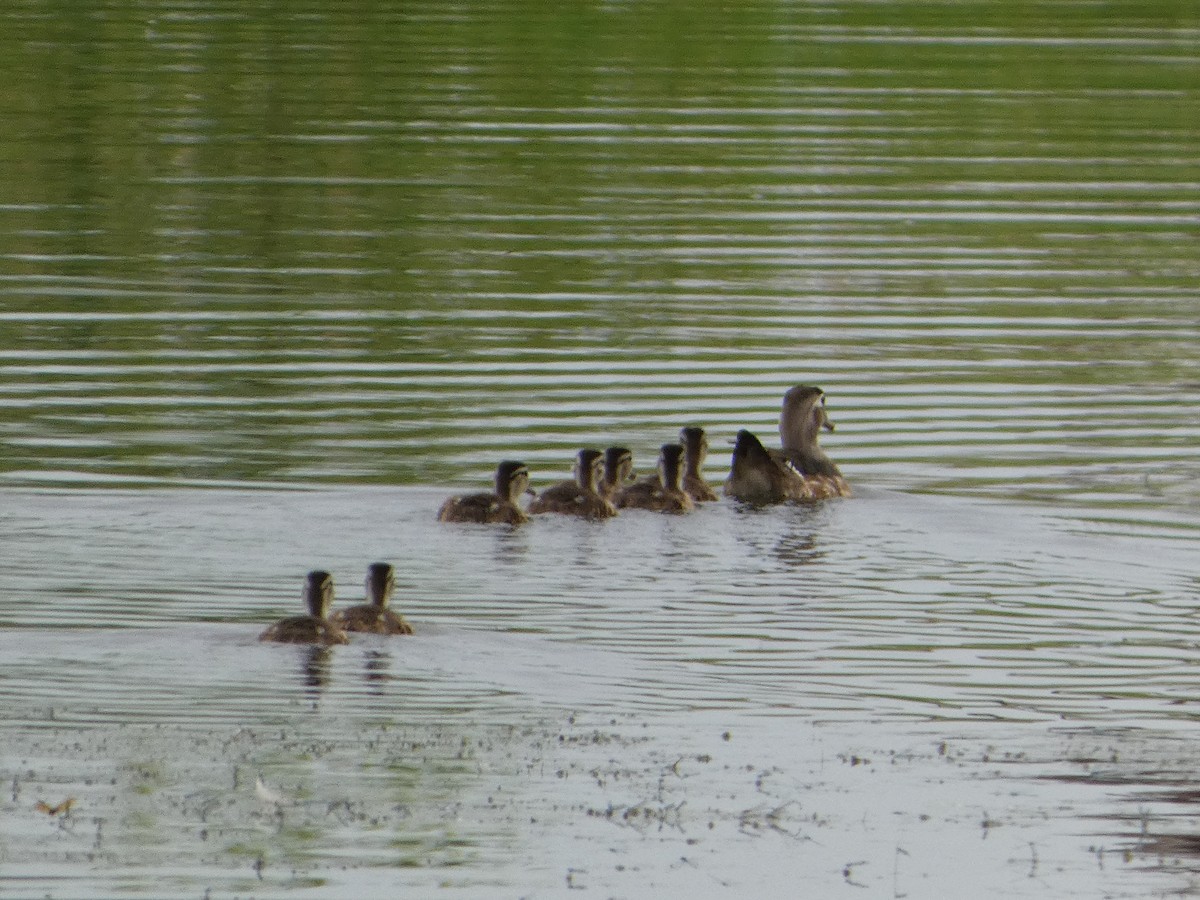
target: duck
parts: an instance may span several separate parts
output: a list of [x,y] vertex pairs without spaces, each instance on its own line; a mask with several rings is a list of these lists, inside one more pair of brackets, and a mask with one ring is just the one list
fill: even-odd
[[529,510],[532,514],[555,513],[571,515],[589,519],[605,519],[618,515],[615,505],[600,493],[603,476],[604,454],[594,449],[581,449],[577,455],[574,470],[575,482],[563,482],[546,489],[530,503]]
[[618,495],[618,505],[623,508],[637,508],[657,511],[679,513],[690,511],[695,508],[695,502],[684,489],[682,484],[685,452],[684,446],[677,443],[668,443],[661,446],[657,467],[656,485],[651,489],[646,489],[646,480],[639,481]]
[[682,483],[684,491],[696,502],[706,502],[718,500],[718,495],[703,477],[702,470],[708,451],[708,440],[704,429],[696,426],[686,426],[680,430],[679,441],[685,451]]
[[491,524],[496,523],[519,525],[529,521],[529,517],[518,503],[519,497],[529,489],[529,472],[524,463],[516,461],[503,461],[498,465],[495,476],[495,493],[482,492],[448,499],[439,509],[438,520],[442,522]]
[[413,628],[403,617],[389,608],[388,604],[394,589],[394,569],[389,563],[377,562],[369,566],[365,582],[367,603],[338,610],[331,617],[329,622],[347,632],[371,633],[386,635],[413,635]]
[[327,619],[334,593],[334,583],[331,574],[322,570],[314,570],[307,574],[302,594],[303,600],[309,611],[308,615],[285,618],[270,626],[260,634],[259,640],[266,642],[315,644],[325,646],[348,643],[348,637],[340,627]]
[[781,455],[767,450],[756,436],[744,428],[738,432],[732,457],[731,471],[724,485],[724,492],[727,496],[756,505],[764,505],[792,501],[810,501],[815,499],[812,489],[801,474]]
[[821,388],[809,385],[797,385],[786,392],[783,399],[779,427],[782,449],[780,453],[804,478],[811,488],[815,499],[851,496],[849,485],[837,466],[818,444],[821,430],[834,432],[835,426],[828,416],[825,405],[826,395]]

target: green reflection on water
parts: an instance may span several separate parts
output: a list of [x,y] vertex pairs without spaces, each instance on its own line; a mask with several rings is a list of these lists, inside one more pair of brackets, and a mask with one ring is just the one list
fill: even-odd
[[[914,419],[938,419],[938,402],[970,408],[977,389],[1001,398],[1013,387],[1147,391],[1184,410],[1197,385],[1195,233],[1200,205],[1194,3],[739,4],[696,11],[693,4],[476,4],[459,12],[434,3],[382,10],[375,4],[231,4],[215,1],[191,6],[16,3],[0,14],[0,57],[7,60],[0,197],[0,442],[9,479],[427,482],[483,479],[499,456],[530,455],[550,477],[564,474],[575,443],[619,438],[645,455],[684,422],[765,430],[783,387],[820,379],[851,415],[835,446],[907,488],[931,485],[910,475],[913,463],[937,463],[940,446],[907,442],[889,406],[891,392],[915,392]],[[952,436],[967,469],[993,463],[982,429],[1021,437],[1021,410],[982,403],[971,410],[982,426]],[[1167,477],[1182,480],[1197,464],[1183,437]],[[1027,465],[1053,468],[1056,456],[1026,444]],[[1097,422],[1070,396],[1062,419]],[[1142,426],[1187,430],[1184,412]],[[956,473],[935,483],[953,489],[977,483]],[[1145,440],[1126,437],[1135,461]],[[1109,435],[1083,434],[1085,449]]]

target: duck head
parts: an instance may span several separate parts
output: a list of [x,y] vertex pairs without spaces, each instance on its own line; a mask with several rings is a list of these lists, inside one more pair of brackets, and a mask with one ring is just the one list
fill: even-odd
[[365,582],[366,596],[369,603],[382,608],[386,606],[394,589],[394,569],[389,563],[377,562],[369,566]]
[[604,464],[604,456],[600,451],[593,449],[584,449],[579,451],[574,469],[575,478],[580,487],[585,491],[591,493],[598,493],[603,476]]
[[784,396],[779,425],[781,444],[785,450],[807,451],[817,446],[820,430],[835,431],[834,423],[828,418],[825,407],[825,393],[817,386],[799,385],[790,389]]
[[633,457],[631,452],[628,448],[614,446],[606,449],[604,456],[604,483],[609,490],[614,491],[633,479],[634,473]]
[[524,463],[516,461],[504,461],[499,464],[495,478],[496,495],[515,504],[520,495],[529,489],[529,471]]
[[328,572],[321,570],[315,570],[308,573],[302,594],[304,602],[310,613],[313,617],[322,619],[326,618],[334,597],[334,584],[332,576]]
[[665,489],[673,491],[682,491],[683,464],[685,449],[680,443],[669,443],[661,446],[658,464],[658,471],[661,484]]
[[696,426],[690,426],[680,429],[680,440],[685,452],[686,469],[691,472],[699,472],[703,465],[708,451],[708,440],[704,429]]

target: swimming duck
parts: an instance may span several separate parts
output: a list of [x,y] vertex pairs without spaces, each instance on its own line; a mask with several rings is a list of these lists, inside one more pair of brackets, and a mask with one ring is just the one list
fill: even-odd
[[694,500],[685,492],[682,482],[685,449],[681,444],[669,443],[662,445],[657,466],[657,485],[651,490],[646,490],[646,480],[640,481],[618,495],[618,505],[624,508],[638,508],[666,512],[687,512],[695,508]]
[[821,430],[834,431],[836,426],[828,417],[825,406],[825,393],[817,386],[799,385],[788,390],[783,399],[779,428],[782,447],[781,454],[808,482],[816,499],[851,496],[850,488],[840,471],[819,445],[818,441]]
[[767,450],[755,435],[744,429],[738,432],[732,457],[731,472],[724,486],[724,492],[728,496],[758,505],[772,504],[787,501],[807,501],[815,499],[811,488],[800,473],[784,458]]
[[681,429],[680,440],[685,452],[683,478],[683,489],[696,502],[716,501],[718,497],[716,493],[703,477],[702,470],[708,451],[708,441],[704,428],[689,425]]
[[566,481],[545,490],[530,503],[529,511],[534,514],[547,513],[568,514],[590,519],[603,519],[618,515],[614,504],[599,492],[603,476],[604,456],[599,450],[583,449],[578,452],[574,470],[576,490],[570,490]]
[[391,635],[406,635],[414,633],[410,624],[388,606],[394,587],[394,571],[392,565],[385,563],[374,563],[369,566],[365,584],[368,603],[346,608],[335,612],[329,621],[347,632],[355,632]]
[[439,510],[438,519],[443,522],[474,523],[505,523],[516,526],[530,520],[518,503],[519,496],[528,490],[529,472],[524,463],[513,461],[503,461],[499,465],[495,474],[495,493],[479,493],[448,499]]
[[328,572],[315,570],[308,573],[302,594],[305,604],[309,610],[309,615],[285,618],[267,628],[259,637],[260,641],[288,643],[302,643],[326,645],[349,643],[343,630],[326,618],[333,599],[334,589],[332,576]]

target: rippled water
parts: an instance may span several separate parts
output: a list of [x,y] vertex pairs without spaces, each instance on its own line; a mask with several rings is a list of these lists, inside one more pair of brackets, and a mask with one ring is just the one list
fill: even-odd
[[[923,896],[1135,897],[1195,889],[1197,821],[1189,760],[1197,573],[1200,143],[1197,12],[1187,3],[740,4],[704,10],[674,2],[578,6],[319,3],[76,3],[68,9],[17,0],[0,12],[6,88],[0,118],[0,694],[4,701],[0,892],[46,896],[363,894],[554,895],[581,888],[628,896],[718,895]],[[437,526],[433,512],[447,493],[486,482],[499,458],[524,458],[539,485],[565,477],[578,446],[630,445],[643,471],[683,423],[709,428],[711,480],[721,480],[737,428],[772,437],[783,390],[801,381],[823,385],[838,430],[824,439],[858,494],[844,503],[754,511],[719,502],[682,519],[632,514],[602,525],[539,520],[518,531]],[[255,643],[263,623],[296,610],[303,571],[327,566],[347,602],[373,559],[394,561],[413,640],[363,640],[325,655]],[[70,797],[77,802],[65,818],[35,810]]]

